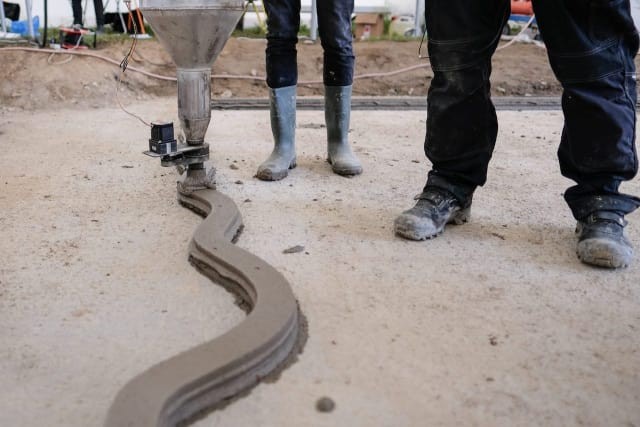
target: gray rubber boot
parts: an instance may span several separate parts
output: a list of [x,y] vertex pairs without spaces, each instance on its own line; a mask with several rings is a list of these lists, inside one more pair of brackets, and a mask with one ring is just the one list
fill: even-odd
[[256,176],[261,180],[272,181],[280,180],[284,178],[288,175],[288,170],[296,167],[295,139],[296,117],[296,85],[269,90],[270,100],[270,109],[271,125],[274,142],[274,148],[268,159],[259,166]]
[[350,176],[357,175],[362,173],[362,165],[351,149],[348,139],[348,135],[350,120],[351,102],[352,86],[325,86],[325,119],[327,128],[328,150],[328,161],[332,166],[332,170],[337,174],[345,176]]

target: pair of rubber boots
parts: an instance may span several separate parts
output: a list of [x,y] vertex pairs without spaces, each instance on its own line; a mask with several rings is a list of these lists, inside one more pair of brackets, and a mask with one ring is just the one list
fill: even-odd
[[[271,125],[275,146],[269,158],[259,166],[256,176],[261,180],[272,181],[281,180],[287,176],[289,170],[296,167],[295,135],[296,123],[296,86],[289,86],[270,90],[270,105]],[[362,165],[351,149],[348,140],[350,118],[352,86],[325,86],[325,119],[327,131],[328,155],[327,159],[335,173],[344,176],[354,176],[362,173]]]
[[[599,210],[578,221],[576,231],[578,241],[576,250],[578,258],[584,263],[605,268],[619,268],[628,266],[633,258],[633,247],[623,233],[627,222],[619,212]],[[417,198],[417,204],[396,218],[394,225],[394,230],[397,235],[412,240],[424,240],[436,237],[442,233],[447,224],[453,224],[460,225],[469,221],[472,196],[463,204],[451,193],[437,187],[427,187]]]

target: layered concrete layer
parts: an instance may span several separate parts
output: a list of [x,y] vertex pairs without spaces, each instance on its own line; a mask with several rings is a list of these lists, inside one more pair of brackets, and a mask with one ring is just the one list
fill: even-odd
[[189,259],[201,273],[234,294],[249,312],[247,319],[228,332],[152,366],[129,381],[118,393],[107,415],[104,427],[145,426],[151,427],[184,425],[207,412],[220,407],[293,361],[302,348],[305,336],[305,330],[295,297],[287,280],[271,266],[256,256],[233,245],[242,228],[241,215],[232,199],[213,189],[204,189],[187,193],[181,192],[177,196],[182,205],[204,216],[205,220],[195,231],[189,247]]

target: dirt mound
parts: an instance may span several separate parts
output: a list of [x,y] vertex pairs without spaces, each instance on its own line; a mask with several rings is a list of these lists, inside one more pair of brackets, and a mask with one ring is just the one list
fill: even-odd
[[[0,107],[34,109],[76,105],[83,108],[108,106],[114,103],[115,84],[119,71],[117,66],[94,58],[54,56],[40,53],[0,51],[2,66],[0,70]],[[496,54],[494,61],[493,88],[494,95],[557,95],[561,90],[549,67],[544,49],[530,45],[515,45]],[[356,75],[386,72],[416,65],[428,60],[418,58],[419,41],[400,41],[356,42]],[[214,66],[214,74],[264,76],[265,63],[264,56],[266,41],[262,39],[235,38],[230,40]],[[375,96],[398,95],[425,96],[432,73],[427,67],[413,71],[389,77],[357,80],[354,87],[354,94]],[[152,78],[128,71],[121,90],[123,101],[142,100],[175,94],[175,83]],[[160,75],[173,76],[175,69],[169,57],[156,40],[140,41],[131,65]],[[213,96],[230,97],[266,97],[266,84],[259,80],[216,79],[213,85]],[[322,49],[320,45],[301,42],[298,47],[299,78],[302,83],[322,80]],[[120,61],[129,48],[129,41],[112,42],[92,52]],[[322,94],[322,85],[301,83],[299,92],[301,96]]]

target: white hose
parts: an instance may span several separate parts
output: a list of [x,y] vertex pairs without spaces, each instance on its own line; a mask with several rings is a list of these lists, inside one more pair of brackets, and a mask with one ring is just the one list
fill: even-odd
[[532,15],[528,22],[527,22],[518,34],[518,35],[514,36],[510,41],[503,45],[498,47],[495,51],[499,51],[506,48],[510,46],[517,41],[520,36],[529,28],[535,19],[535,15]]

